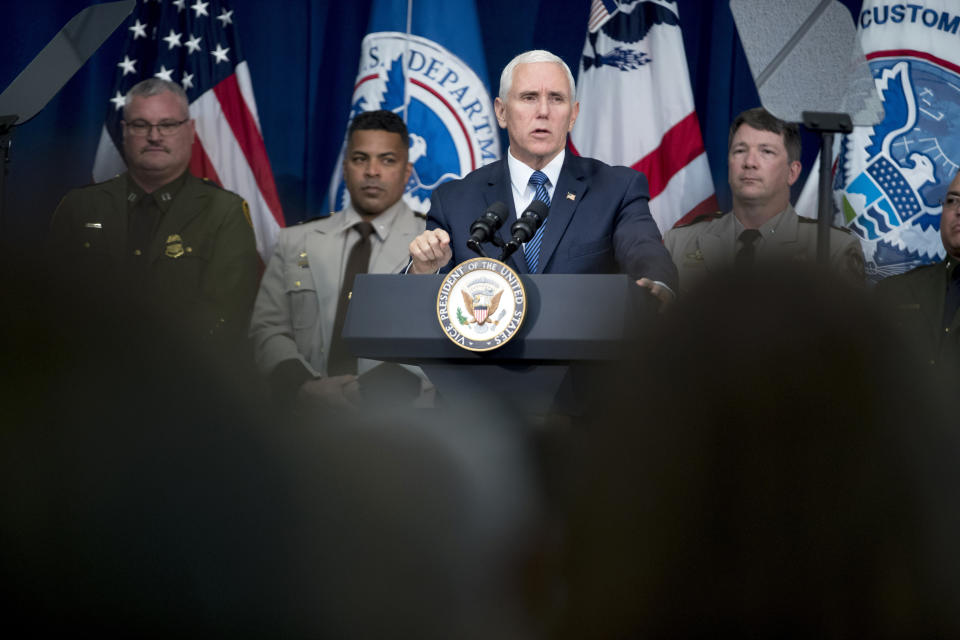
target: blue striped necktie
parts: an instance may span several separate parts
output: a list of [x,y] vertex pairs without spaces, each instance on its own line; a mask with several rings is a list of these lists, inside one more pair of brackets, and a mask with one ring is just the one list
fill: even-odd
[[[539,227],[532,239],[525,244],[524,249],[524,254],[528,267],[529,273],[536,273],[539,265],[539,254],[546,223],[545,219],[543,224]],[[529,184],[535,187],[535,194],[534,199],[542,202],[549,207],[551,202],[546,187],[547,177],[542,171],[534,171],[529,180]]]

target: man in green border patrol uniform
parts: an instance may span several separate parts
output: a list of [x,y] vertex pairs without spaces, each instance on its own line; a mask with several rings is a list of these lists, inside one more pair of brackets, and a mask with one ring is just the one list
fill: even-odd
[[239,196],[194,176],[188,171],[195,132],[194,121],[190,118],[187,96],[179,84],[152,77],[135,85],[126,96],[123,123],[123,146],[128,172],[108,181],[71,191],[64,197],[53,217],[50,242],[57,264],[62,266],[68,284],[115,293],[118,301],[133,298],[195,336],[243,338],[257,288],[259,262],[247,205]]
[[[817,244],[817,221],[798,216],[789,202],[790,188],[800,176],[801,143],[797,126],[780,120],[759,107],[742,112],[732,123],[728,141],[728,176],[733,198],[733,212],[699,217],[690,224],[673,229],[665,235],[665,244],[679,270],[681,295],[687,294],[710,275],[765,264],[816,264]],[[864,258],[858,239],[846,229],[832,228],[830,236],[830,267],[840,277],[861,287],[864,282]]]

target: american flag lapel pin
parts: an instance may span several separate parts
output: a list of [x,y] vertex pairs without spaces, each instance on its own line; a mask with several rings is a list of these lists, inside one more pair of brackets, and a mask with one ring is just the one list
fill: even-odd
[[570,200],[571,201],[575,201],[577,195],[573,192],[567,192],[566,195],[566,199]]

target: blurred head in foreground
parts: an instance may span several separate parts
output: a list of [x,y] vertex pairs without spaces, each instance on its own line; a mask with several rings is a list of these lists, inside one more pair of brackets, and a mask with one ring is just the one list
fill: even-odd
[[953,397],[917,372],[899,350],[893,333],[863,295],[805,272],[779,271],[714,281],[686,299],[641,352],[610,382],[608,408],[577,435],[570,486],[570,527],[564,563],[570,584],[561,637],[697,637],[729,632],[747,636],[860,637],[956,637],[960,632],[960,519],[955,494],[960,482],[960,435],[943,402]]
[[[503,430],[462,417],[455,431],[439,415],[436,421],[401,413],[358,415],[345,424],[285,423],[264,412],[256,399],[197,345],[128,305],[104,304],[94,297],[73,303],[29,282],[21,286],[7,279],[0,289],[13,311],[0,315],[0,506],[0,608],[11,627],[85,635],[245,637],[368,637],[467,638],[509,637],[521,622],[510,591],[511,552],[522,540],[525,521],[534,510],[525,476],[524,451],[503,419]],[[496,473],[479,463],[492,460]]]

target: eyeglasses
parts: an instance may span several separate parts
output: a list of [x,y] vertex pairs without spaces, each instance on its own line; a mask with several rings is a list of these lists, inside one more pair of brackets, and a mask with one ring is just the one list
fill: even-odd
[[940,203],[943,206],[944,210],[951,211],[960,211],[960,195],[950,194],[945,197]]
[[137,120],[125,124],[132,135],[140,137],[148,135],[155,126],[162,136],[169,136],[175,134],[180,128],[184,124],[190,120],[190,117],[180,121],[164,121],[156,124],[150,123],[144,120]]

